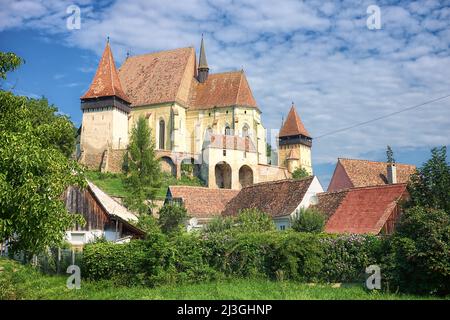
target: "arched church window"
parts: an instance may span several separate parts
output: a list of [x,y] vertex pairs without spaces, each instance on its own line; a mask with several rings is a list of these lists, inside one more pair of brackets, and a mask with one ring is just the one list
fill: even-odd
[[231,135],[231,129],[229,125],[227,124],[225,127],[225,135]]
[[161,150],[165,149],[165,144],[164,146],[165,138],[165,122],[162,118],[159,123],[159,149],[161,149]]
[[245,124],[242,129],[242,137],[248,137],[249,135],[249,126],[246,124]]

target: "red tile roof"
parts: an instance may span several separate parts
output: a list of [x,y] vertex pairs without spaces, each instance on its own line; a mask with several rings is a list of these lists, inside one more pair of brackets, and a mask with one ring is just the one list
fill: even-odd
[[120,98],[125,101],[130,102],[128,97],[125,93],[120,82],[114,60],[109,43],[108,41],[105,48],[98,66],[96,73],[90,86],[88,90],[81,98],[82,99],[96,98],[101,97],[116,96]]
[[236,72],[231,72],[212,74],[209,75],[207,81],[203,83],[195,83],[191,94],[190,109],[209,109],[215,107],[235,106],[235,105],[258,108],[245,75],[243,71],[234,71]]
[[[186,70],[192,73],[192,80],[195,73],[195,52],[194,48],[189,47],[129,57],[125,61],[119,70],[119,77],[127,94],[130,98],[133,106],[136,106],[179,101],[179,90]],[[192,70],[188,70],[190,59],[193,59]]]
[[249,208],[257,208],[273,217],[280,217],[290,215],[299,206],[314,178],[314,176],[299,180],[294,180],[290,179],[259,183],[242,188],[238,195],[231,200],[226,206],[222,214],[226,216],[233,215],[237,215],[241,210]]
[[319,203],[315,207],[322,211],[330,217],[327,222],[324,230],[329,233],[379,234],[388,219],[397,205],[399,200],[407,196],[406,184],[391,184],[393,185],[376,186],[357,188],[328,193],[318,194]]
[[298,114],[297,113],[294,105],[293,104],[286,119],[279,133],[279,137],[285,137],[289,136],[302,135],[307,137],[311,137],[306,129],[303,124]]
[[234,197],[238,194],[239,190],[223,189],[214,189],[202,187],[182,186],[169,186],[169,191],[173,199],[174,198],[181,198],[188,213],[191,217],[202,218],[211,218],[216,216],[220,216],[220,214],[224,209],[226,204]]
[[209,147],[213,148],[228,149],[245,151],[250,152],[256,152],[256,148],[252,140],[248,137],[243,137],[227,135],[217,134],[210,134],[210,142]]
[[[387,162],[378,162],[365,160],[345,159],[339,158],[338,161],[341,164],[354,187],[359,187],[379,185],[384,185],[388,183],[387,176]],[[397,177],[397,183],[407,183],[410,176],[416,171],[416,166],[412,165],[396,163]]]

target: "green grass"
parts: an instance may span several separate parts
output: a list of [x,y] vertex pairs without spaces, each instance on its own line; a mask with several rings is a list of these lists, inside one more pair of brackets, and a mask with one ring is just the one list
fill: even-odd
[[[120,197],[126,197],[128,194],[122,182],[123,174],[119,173],[102,173],[98,171],[86,171],[86,177],[104,191],[111,196]],[[180,179],[177,179],[171,175],[167,173],[162,173],[161,186],[157,191],[156,198],[165,198],[168,186],[173,185],[203,186],[202,182],[197,178],[191,178],[183,175]]]
[[257,279],[234,279],[209,283],[174,285],[161,286],[156,288],[136,287],[122,287],[114,285],[109,281],[81,281],[81,289],[70,290],[66,288],[66,276],[51,276],[43,275],[28,266],[23,266],[8,259],[0,258],[0,295],[0,299],[104,299],[114,299],[135,300],[139,299],[178,300],[190,299],[219,300],[226,299],[237,300],[242,299],[265,300],[296,300],[329,299],[338,300],[356,299],[361,300],[434,299],[434,297],[389,294],[378,292],[369,292],[359,285],[349,285],[338,288],[334,288],[329,285],[311,285],[285,281],[279,282]]

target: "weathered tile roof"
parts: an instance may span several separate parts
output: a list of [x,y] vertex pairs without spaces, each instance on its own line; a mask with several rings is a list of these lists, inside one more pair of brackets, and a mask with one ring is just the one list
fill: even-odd
[[289,136],[302,135],[307,137],[311,137],[306,129],[303,124],[298,114],[297,113],[294,105],[293,104],[286,119],[279,133],[279,137],[285,137]]
[[[338,161],[343,167],[354,187],[359,187],[379,185],[384,185],[388,183],[387,176],[387,162],[378,162],[365,160],[347,159],[339,158]],[[415,173],[416,166],[412,165],[396,163],[397,177],[397,183],[407,183],[411,174]]]
[[223,189],[213,189],[204,187],[182,186],[169,186],[169,191],[172,198],[181,198],[188,213],[191,217],[202,218],[211,218],[217,216],[219,216],[224,209],[226,204],[234,197],[238,194],[239,190]]
[[252,140],[248,137],[242,137],[229,135],[215,134],[210,134],[209,147],[213,148],[226,149],[238,150],[250,152],[256,152],[256,148]]
[[[179,99],[179,92],[183,79],[186,70],[189,66],[189,59],[195,59],[195,50],[191,47],[164,51],[128,57],[119,70],[119,76],[126,93],[129,97],[133,106],[137,106],[170,102],[188,99]],[[190,70],[193,78],[195,70]],[[187,101],[179,101],[184,103]]]
[[238,195],[232,199],[226,206],[222,214],[226,216],[233,215],[237,215],[242,210],[248,208],[257,208],[273,217],[280,217],[290,215],[299,206],[314,178],[314,176],[299,180],[294,180],[290,179],[259,183],[242,188]]
[[195,82],[192,89],[189,107],[191,109],[208,109],[216,107],[234,106],[235,105],[258,108],[247,80],[244,71],[237,71],[213,74],[209,74],[208,79],[203,83]]
[[321,213],[325,214],[329,218],[335,212],[345,197],[348,191],[348,189],[340,191],[334,192],[325,192],[317,194],[317,203],[310,207],[318,209]]
[[130,102],[129,98],[125,93],[122,87],[114,61],[110,46],[108,42],[105,48],[100,61],[96,72],[92,82],[89,88],[85,94],[80,99],[86,99],[102,97],[115,96],[120,98],[125,101]]
[[[114,63],[110,47],[108,43],[105,49],[96,74],[90,88],[81,99],[115,95],[131,103],[132,107],[173,102],[177,102],[189,109],[208,109],[216,107],[222,107],[241,106],[258,108],[250,87],[243,70],[223,73],[209,74],[208,79],[203,83],[199,83],[196,78],[195,48],[190,47],[164,51],[128,57],[117,72]],[[207,63],[205,55],[201,63]]]
[[406,184],[390,184],[392,185],[375,186],[355,188],[334,192],[318,194],[318,199],[319,203],[314,206],[329,216],[328,220],[325,227],[325,232],[334,233],[378,234],[381,230],[397,205],[398,201],[407,194]]

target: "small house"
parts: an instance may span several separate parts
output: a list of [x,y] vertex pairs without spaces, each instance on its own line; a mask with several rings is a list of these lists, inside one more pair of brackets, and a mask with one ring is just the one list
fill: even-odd
[[81,214],[85,220],[85,225],[77,225],[66,233],[67,240],[72,246],[82,248],[85,244],[93,241],[98,238],[104,238],[108,241],[120,243],[126,242],[133,238],[141,238],[146,234],[134,225],[138,220],[137,216],[124,207],[124,206],[112,198],[91,182],[88,181],[88,187],[82,190],[77,187],[69,187],[64,194],[64,199],[66,207],[69,212]]

